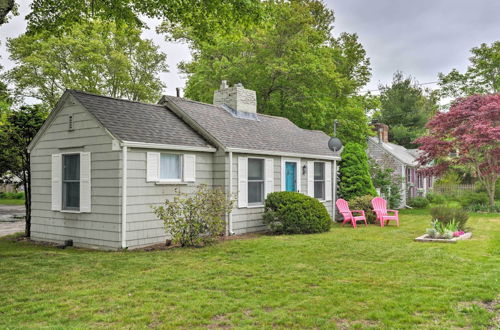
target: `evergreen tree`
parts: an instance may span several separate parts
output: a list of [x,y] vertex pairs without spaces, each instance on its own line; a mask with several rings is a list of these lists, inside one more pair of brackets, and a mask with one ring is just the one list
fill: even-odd
[[360,144],[354,143],[347,143],[344,148],[341,154],[342,159],[339,172],[340,176],[339,194],[342,199],[350,200],[355,197],[368,195],[377,196],[376,191],[372,182],[369,169],[368,158],[364,149]]

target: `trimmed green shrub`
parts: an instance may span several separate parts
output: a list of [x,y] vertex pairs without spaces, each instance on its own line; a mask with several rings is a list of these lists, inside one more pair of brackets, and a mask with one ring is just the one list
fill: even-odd
[[376,215],[373,211],[371,201],[374,197],[374,196],[367,195],[365,196],[356,197],[349,201],[349,206],[351,210],[363,210],[365,211],[365,215],[368,223],[375,223],[376,219]]
[[339,188],[339,193],[340,197],[346,200],[350,200],[356,197],[368,195],[376,196],[377,194],[371,179],[368,162],[368,158],[364,149],[360,144],[350,142],[346,144],[341,154],[342,160],[340,163],[339,176],[340,181]]
[[456,208],[445,206],[432,207],[430,212],[433,220],[437,220],[439,222],[444,226],[446,226],[453,221],[455,221],[457,225],[458,230],[465,230],[465,226],[467,222],[469,217],[468,213],[464,209]]
[[24,199],[25,197],[25,196],[24,192],[0,192],[0,198],[3,199]]
[[426,196],[427,200],[431,203],[436,204],[443,204],[447,201],[446,200],[445,196],[435,193],[428,193]]
[[429,206],[429,201],[427,198],[421,197],[416,197],[409,199],[408,204],[410,207],[415,208],[425,208]]
[[317,233],[329,231],[332,223],[329,213],[323,204],[316,199],[296,192],[275,192],[269,194],[266,199],[265,204],[264,222],[268,225],[271,231],[275,234],[284,234]]

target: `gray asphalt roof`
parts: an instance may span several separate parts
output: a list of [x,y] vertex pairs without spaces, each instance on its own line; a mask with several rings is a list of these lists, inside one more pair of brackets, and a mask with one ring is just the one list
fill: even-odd
[[388,142],[384,142],[380,143],[377,137],[369,137],[372,141],[380,145],[387,151],[393,155],[398,159],[406,164],[413,166],[419,165],[414,154],[416,149],[406,149],[405,147],[395,144]]
[[232,115],[222,107],[193,101],[183,98],[164,96],[167,105],[171,102],[184,112],[225,146],[231,148],[238,148],[256,150],[263,150],[315,155],[338,156],[338,153],[333,153],[328,147],[329,136],[321,131],[317,131],[301,129],[286,118],[257,114],[258,120],[253,120],[238,118]]
[[72,90],[68,90],[86,109],[96,117],[99,122],[115,136],[120,139],[126,141],[162,144],[182,145],[200,147],[210,146],[206,140],[197,133],[181,119],[164,106],[131,101],[103,96]]

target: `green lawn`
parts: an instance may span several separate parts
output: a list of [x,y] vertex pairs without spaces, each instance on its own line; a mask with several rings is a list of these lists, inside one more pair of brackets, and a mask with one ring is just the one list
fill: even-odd
[[174,249],[163,251],[96,252],[71,248],[65,250],[38,246],[6,238],[0,239],[0,328],[47,327],[131,327],[246,327],[395,328],[417,327],[438,329],[460,327],[484,328],[500,326],[500,214],[474,215],[470,221],[474,234],[473,239],[455,244],[417,243],[412,240],[423,233],[430,219],[426,211],[403,211],[401,228],[372,226],[365,228],[335,227],[327,234],[288,236],[267,236],[229,241],[201,249]]
[[25,201],[24,199],[0,199],[0,205],[24,205]]

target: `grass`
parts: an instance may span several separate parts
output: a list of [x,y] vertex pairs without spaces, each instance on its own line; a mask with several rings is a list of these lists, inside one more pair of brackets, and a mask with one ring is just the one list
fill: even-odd
[[24,199],[0,199],[0,205],[24,205],[25,201]]
[[423,233],[430,220],[426,210],[402,211],[400,227],[382,228],[372,225],[367,228],[334,227],[329,233],[313,235],[269,236],[228,241],[201,249],[190,248],[148,252],[141,251],[101,252],[70,248],[65,250],[39,246],[6,238],[0,239],[0,328],[49,327],[63,328],[112,327],[192,327],[365,328],[405,328],[414,327],[438,329],[460,327],[482,328],[499,326],[500,258],[500,218],[498,214],[474,214],[469,222],[474,234],[473,239],[455,244],[417,243],[412,240]]

